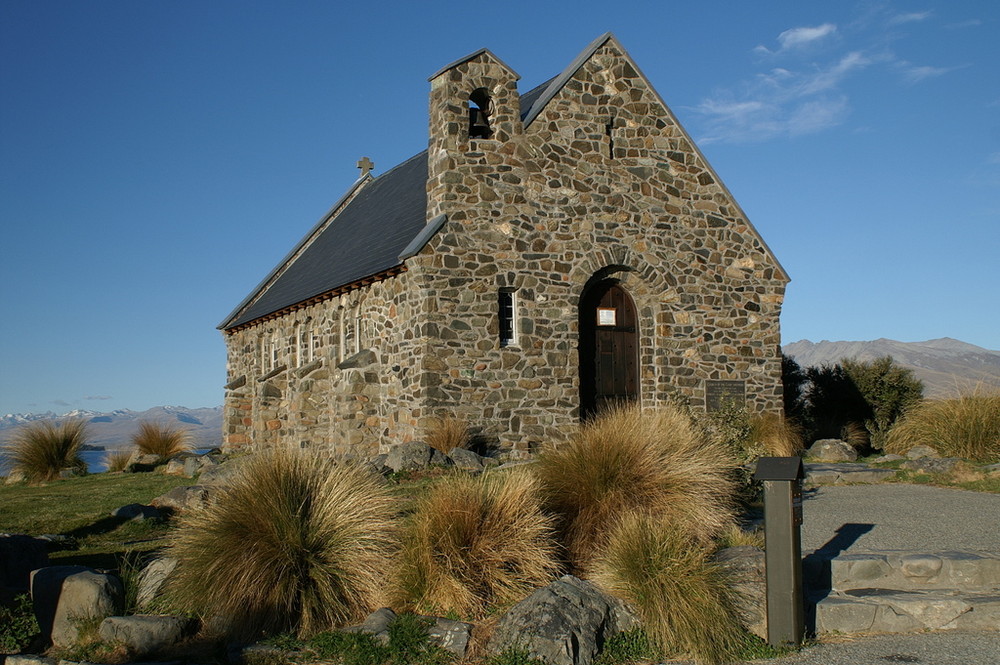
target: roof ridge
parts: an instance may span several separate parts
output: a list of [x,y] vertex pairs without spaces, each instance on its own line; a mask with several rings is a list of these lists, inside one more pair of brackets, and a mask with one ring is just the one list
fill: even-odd
[[590,43],[561,73],[550,82],[544,93],[536,99],[524,117],[523,124],[526,128],[538,116],[543,108],[572,77],[576,72],[593,54],[599,48],[611,39],[617,40],[612,32],[608,31],[603,34]]

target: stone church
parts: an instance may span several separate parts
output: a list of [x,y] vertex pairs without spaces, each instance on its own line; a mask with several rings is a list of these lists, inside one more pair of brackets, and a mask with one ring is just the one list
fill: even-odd
[[610,32],[594,41],[556,77],[521,93],[518,74],[486,48],[453,62],[430,77],[429,149],[374,177],[367,157],[358,163],[363,174],[281,262],[221,324],[228,351],[224,436],[225,447],[287,443],[365,454],[416,438],[439,416],[454,415],[500,446],[523,450],[564,437],[571,428],[609,403],[638,402],[646,409],[684,395],[696,408],[714,408],[728,398],[759,412],[782,408],[779,315],[788,277],[757,231],[629,54]]

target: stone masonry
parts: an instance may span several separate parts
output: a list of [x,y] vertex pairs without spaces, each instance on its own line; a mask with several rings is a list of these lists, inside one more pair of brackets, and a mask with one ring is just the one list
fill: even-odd
[[[788,278],[735,201],[618,41],[609,35],[595,42],[544,96],[546,103],[523,118],[516,74],[486,49],[445,69],[431,79],[426,219],[447,218],[420,251],[393,273],[225,332],[229,357],[224,438],[227,447],[286,443],[327,447],[339,453],[365,454],[420,437],[434,417],[456,415],[504,446],[522,449],[563,438],[580,420],[580,299],[594,282],[615,278],[633,299],[638,317],[639,402],[646,409],[684,395],[696,406],[706,405],[710,381],[742,382],[748,406],[757,411],[781,409],[779,314]],[[490,138],[469,138],[468,99],[477,89],[489,92]],[[498,292],[516,293],[516,344],[501,344]]]

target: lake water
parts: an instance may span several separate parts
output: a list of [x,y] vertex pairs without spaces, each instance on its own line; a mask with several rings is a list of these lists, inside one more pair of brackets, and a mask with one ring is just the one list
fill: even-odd
[[[97,451],[88,450],[80,453],[81,457],[86,464],[89,473],[99,473],[107,470],[107,466],[105,462],[105,458],[109,451],[105,450],[95,450]],[[209,448],[203,448],[191,451],[197,454],[203,454],[212,449]]]

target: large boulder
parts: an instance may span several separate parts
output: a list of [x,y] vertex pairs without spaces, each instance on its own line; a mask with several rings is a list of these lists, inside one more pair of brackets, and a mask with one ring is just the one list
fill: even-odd
[[530,657],[540,659],[549,665],[590,665],[604,643],[616,634],[639,627],[639,620],[620,600],[603,593],[592,583],[568,575],[536,591],[513,607],[501,617],[487,646],[489,653],[495,654],[514,649],[525,649]]
[[121,580],[116,576],[81,566],[53,566],[34,571],[31,576],[31,594],[39,627],[43,638],[51,641],[54,646],[61,648],[69,647],[77,642],[81,623],[123,613],[125,605],[125,592]]
[[124,645],[133,656],[140,658],[154,654],[178,643],[188,635],[195,624],[192,619],[185,617],[141,615],[131,616],[111,616],[104,619],[99,628],[99,635],[105,642],[118,642]]
[[163,515],[156,507],[134,503],[125,505],[110,512],[110,516],[130,521],[162,521]]
[[425,443],[416,441],[395,445],[388,451],[385,465],[395,472],[406,471],[415,471],[425,469],[433,465],[445,465],[450,464],[450,459],[439,451]]
[[456,468],[463,470],[475,472],[483,470],[484,466],[484,462],[482,457],[473,451],[462,448],[454,448],[448,455]]
[[145,611],[151,608],[154,602],[159,595],[169,576],[174,570],[178,563],[177,559],[164,556],[152,560],[143,568],[138,577],[136,599],[139,609]]
[[847,443],[839,439],[819,439],[807,451],[806,456],[820,462],[853,462],[857,460],[858,456],[857,451]]
[[210,498],[211,489],[203,484],[193,486],[184,486],[176,487],[151,501],[151,505],[157,508],[174,512],[182,512],[207,506]]
[[767,639],[766,594],[766,579],[765,554],[763,550],[752,546],[737,546],[720,550],[714,556],[714,560],[720,567],[726,576],[744,627],[751,632],[763,639]]
[[49,562],[47,541],[23,534],[0,534],[0,596],[14,595],[28,591],[31,571],[49,566]]

